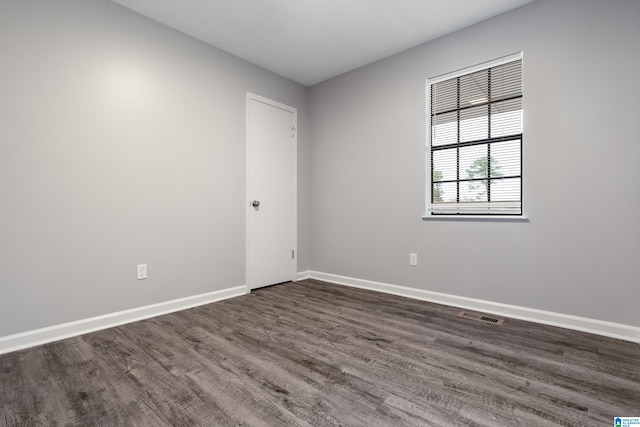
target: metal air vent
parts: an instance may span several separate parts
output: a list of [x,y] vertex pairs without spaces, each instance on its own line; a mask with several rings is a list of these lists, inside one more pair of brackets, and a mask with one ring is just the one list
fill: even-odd
[[485,314],[469,312],[467,311],[461,311],[457,316],[487,323],[497,325],[503,325],[504,319]]

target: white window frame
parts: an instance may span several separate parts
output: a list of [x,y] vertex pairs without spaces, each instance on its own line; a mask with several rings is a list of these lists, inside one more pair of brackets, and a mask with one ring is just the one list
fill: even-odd
[[[448,73],[429,78],[425,80],[426,132],[425,163],[426,167],[425,174],[426,179],[425,184],[425,213],[421,219],[425,220],[485,220],[510,221],[528,221],[528,217],[525,215],[524,190],[521,194],[521,204],[522,208],[520,214],[499,215],[495,214],[433,214],[431,201],[432,199],[431,154],[431,139],[432,135],[431,128],[431,87],[433,84],[479,71],[511,62],[523,59],[523,51],[513,54]],[[523,164],[524,154],[523,152],[520,168],[523,169]],[[524,134],[524,117],[523,119],[523,136]]]

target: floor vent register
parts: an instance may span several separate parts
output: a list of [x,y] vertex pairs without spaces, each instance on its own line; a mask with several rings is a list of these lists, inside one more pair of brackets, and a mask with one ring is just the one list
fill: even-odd
[[467,311],[461,311],[458,316],[486,323],[497,325],[503,325],[504,319],[485,314],[469,312]]

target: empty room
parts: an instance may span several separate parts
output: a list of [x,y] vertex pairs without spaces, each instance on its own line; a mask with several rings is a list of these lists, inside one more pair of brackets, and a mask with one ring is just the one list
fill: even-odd
[[0,0],[0,426],[515,426],[640,426],[640,47],[640,1],[634,0],[54,0]]

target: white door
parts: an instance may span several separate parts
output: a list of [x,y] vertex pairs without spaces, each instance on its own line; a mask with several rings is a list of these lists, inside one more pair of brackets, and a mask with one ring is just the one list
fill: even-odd
[[247,269],[247,282],[249,289],[295,280],[296,272],[296,176],[297,110],[293,108],[248,92],[247,97]]

